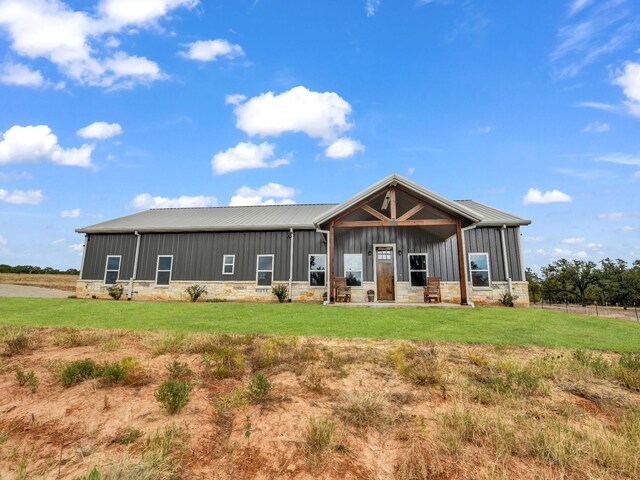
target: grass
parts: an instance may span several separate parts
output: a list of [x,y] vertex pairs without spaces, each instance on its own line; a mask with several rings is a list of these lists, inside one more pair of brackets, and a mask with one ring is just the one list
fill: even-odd
[[315,304],[156,303],[146,302],[119,302],[92,300],[59,299],[6,298],[0,300],[0,317],[4,324],[28,326],[58,326],[206,332],[213,332],[366,338],[428,340],[595,349],[624,352],[634,352],[640,349],[640,323],[631,321],[535,309],[509,309],[501,307],[469,308],[399,308],[389,309],[324,307]]

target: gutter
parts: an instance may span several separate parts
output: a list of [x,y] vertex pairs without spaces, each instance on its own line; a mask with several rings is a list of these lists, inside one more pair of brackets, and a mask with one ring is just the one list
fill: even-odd
[[513,292],[512,287],[512,280],[510,276],[508,261],[505,236],[506,225],[501,225],[503,226],[500,228],[501,242],[503,259],[505,274],[508,284],[508,290],[511,296]]
[[330,304],[331,299],[330,288],[331,280],[331,268],[332,268],[330,259],[331,259],[330,231],[316,228],[316,232],[323,234],[326,236],[327,247],[326,258],[325,283],[326,289],[326,300],[322,302],[324,306]]
[[290,228],[290,241],[291,239],[290,246],[290,270],[289,274],[288,297],[288,301],[291,302],[292,300],[292,286],[293,268],[294,246],[294,233],[293,228]]
[[138,261],[139,257],[139,252],[141,236],[136,230],[133,234],[137,237],[136,240],[136,247],[134,260],[133,271],[132,277],[131,277],[129,282],[128,297],[127,299],[131,301],[133,293],[133,283],[137,276]]
[[461,228],[462,238],[462,245],[464,258],[463,265],[463,272],[459,273],[464,276],[464,280],[467,284],[467,304],[473,308],[475,308],[474,304],[469,293],[473,290],[473,285],[469,288],[467,265],[468,264],[466,244],[465,237],[465,232],[476,228],[476,224],[463,228]]

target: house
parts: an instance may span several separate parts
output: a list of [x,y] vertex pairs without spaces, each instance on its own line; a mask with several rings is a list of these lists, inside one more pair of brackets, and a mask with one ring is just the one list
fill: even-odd
[[332,292],[336,277],[344,277],[351,288],[353,302],[366,302],[368,290],[373,290],[375,302],[423,302],[423,287],[430,276],[440,277],[443,303],[497,303],[499,297],[509,292],[518,297],[516,304],[528,305],[528,296],[520,238],[520,227],[531,221],[471,200],[449,200],[397,174],[392,174],[339,204],[313,204],[225,207],[153,209],[77,229],[86,236],[77,294],[80,298],[107,298],[107,288],[117,283],[124,285],[128,298],[174,300],[187,298],[184,288],[195,283],[207,285],[208,297],[239,301],[273,301],[272,284],[287,284],[290,300],[295,302],[322,301],[327,291]]

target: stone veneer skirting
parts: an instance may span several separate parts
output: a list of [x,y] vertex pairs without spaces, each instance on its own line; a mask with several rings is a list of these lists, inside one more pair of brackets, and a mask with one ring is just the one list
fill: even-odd
[[[167,286],[158,286],[152,281],[133,281],[133,300],[188,301],[189,297],[185,290],[189,286],[197,283],[207,287],[207,294],[204,299],[221,299],[240,302],[277,302],[276,298],[271,292],[271,287],[257,287],[254,281],[242,282],[215,282],[173,281]],[[493,281],[491,288],[473,289],[469,283],[468,294],[471,300],[478,305],[498,304],[500,296],[508,291],[508,282]],[[309,286],[307,282],[292,282],[292,302],[321,302],[326,288]],[[76,287],[77,298],[92,298],[109,299],[108,287],[100,280],[78,280]],[[423,287],[410,287],[409,282],[397,282],[396,303],[423,303]],[[442,299],[444,303],[460,303],[460,290],[458,282],[442,282],[441,287]],[[529,306],[528,282],[512,282],[513,294],[518,297],[515,302],[516,306]],[[362,287],[352,287],[352,303],[367,303],[367,290],[375,289],[374,282],[363,282]],[[129,287],[129,281],[118,281],[124,288],[123,299],[127,298]],[[273,283],[289,285],[287,281]]]

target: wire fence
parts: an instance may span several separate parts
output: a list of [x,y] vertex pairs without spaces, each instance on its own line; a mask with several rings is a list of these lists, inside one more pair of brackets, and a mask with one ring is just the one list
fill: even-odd
[[595,316],[600,317],[621,318],[640,322],[640,315],[637,304],[629,305],[626,308],[622,306],[600,305],[596,303],[583,306],[580,304],[573,304],[568,302],[562,303],[553,303],[542,300],[537,302],[531,303],[532,308],[548,309],[558,311],[564,311],[568,313],[575,313]]

